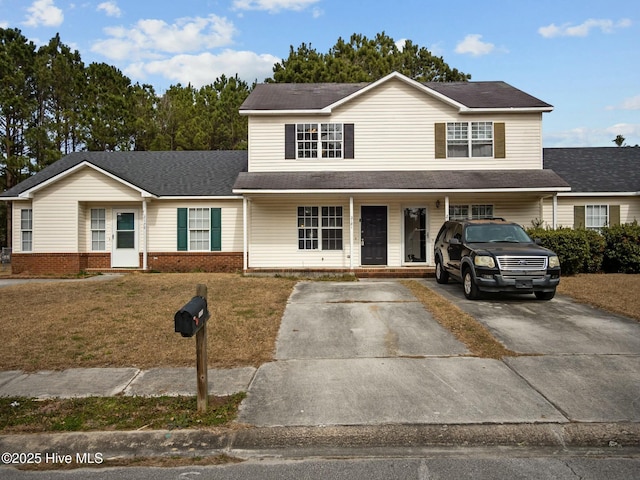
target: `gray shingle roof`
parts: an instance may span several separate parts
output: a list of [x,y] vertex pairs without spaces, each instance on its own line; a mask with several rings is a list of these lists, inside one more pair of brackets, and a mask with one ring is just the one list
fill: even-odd
[[470,108],[551,108],[551,105],[516,88],[502,81],[482,81],[480,82],[431,82],[424,84],[428,87]]
[[376,190],[380,189],[399,190],[460,190],[483,189],[548,189],[552,191],[559,189],[566,189],[569,185],[551,170],[478,170],[476,171],[356,171],[334,172],[245,172],[240,174],[234,186],[234,191],[287,190]]
[[583,148],[543,148],[544,168],[552,169],[572,185],[572,192],[640,192],[640,147],[588,147]]
[[[239,111],[282,110],[318,110],[326,107],[355,93],[370,84],[367,83],[304,83],[298,84],[276,83],[258,84],[241,106]],[[504,82],[432,82],[424,83],[425,86],[469,108],[552,108],[552,106]]]
[[7,191],[1,194],[0,197],[14,197],[39,184],[56,176],[81,163],[86,161],[156,196],[233,196],[232,187],[239,173],[247,170],[247,151],[150,151],[136,152],[78,152],[68,155]]

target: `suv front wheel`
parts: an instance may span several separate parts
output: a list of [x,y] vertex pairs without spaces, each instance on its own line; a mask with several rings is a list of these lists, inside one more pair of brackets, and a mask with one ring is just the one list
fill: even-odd
[[470,268],[465,268],[463,275],[463,287],[465,296],[467,299],[474,300],[478,299],[480,297],[480,293],[478,288],[475,282],[472,274]]

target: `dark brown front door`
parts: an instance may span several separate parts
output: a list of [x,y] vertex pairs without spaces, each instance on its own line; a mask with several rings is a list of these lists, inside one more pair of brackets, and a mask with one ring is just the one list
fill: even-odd
[[361,265],[387,265],[387,206],[361,206]]

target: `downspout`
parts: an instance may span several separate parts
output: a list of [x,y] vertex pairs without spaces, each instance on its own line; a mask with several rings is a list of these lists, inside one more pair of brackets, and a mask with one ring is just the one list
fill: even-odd
[[351,195],[349,202],[349,217],[350,237],[349,235],[350,240],[350,244],[349,267],[352,271],[354,267],[354,261],[353,257],[354,253],[354,214],[353,216],[354,208],[354,201]]
[[553,195],[552,200],[552,228],[555,230],[557,227],[557,218],[558,198],[557,193]]
[[143,240],[143,269],[146,270],[148,269],[148,243],[147,212],[147,199],[145,198],[142,203],[142,218]]
[[247,271],[248,265],[248,217],[247,219],[248,213],[248,201],[247,197],[243,195],[243,272]]

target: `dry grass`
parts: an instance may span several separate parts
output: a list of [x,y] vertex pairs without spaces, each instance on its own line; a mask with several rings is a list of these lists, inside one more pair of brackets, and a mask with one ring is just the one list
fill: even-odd
[[107,281],[36,283],[5,287],[0,290],[0,322],[3,326],[3,344],[0,350],[0,370],[15,369],[29,371],[63,369],[73,367],[133,367],[144,368],[168,366],[195,366],[195,338],[183,338],[174,331],[174,313],[195,294],[197,284],[207,284],[211,318],[207,324],[209,365],[214,367],[257,366],[272,359],[281,316],[296,280],[281,278],[251,278],[230,274],[191,273],[187,274],[132,274]]
[[570,296],[581,302],[635,319],[640,321],[640,275],[626,274],[583,274],[575,276],[563,277],[558,288],[559,293]]
[[427,287],[415,281],[403,281],[402,283],[419,299],[424,306],[443,327],[452,332],[455,337],[464,344],[475,357],[499,359],[505,356],[517,356],[518,354],[508,349],[494,338],[486,327],[446,299]]

